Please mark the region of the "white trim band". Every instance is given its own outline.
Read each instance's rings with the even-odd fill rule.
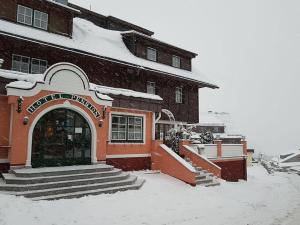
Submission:
[[[128,154],[112,155],[107,155],[106,157],[107,159],[120,158],[140,158],[147,157],[151,157],[151,154],[149,153],[145,154]]]

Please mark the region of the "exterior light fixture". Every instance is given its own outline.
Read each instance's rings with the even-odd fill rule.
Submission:
[[[22,111],[22,105],[24,100],[22,96],[20,96],[17,100],[17,110],[15,110],[19,113],[23,112]]]
[[[106,106],[104,106],[102,112],[102,119],[105,119],[106,114],[106,110],[107,110]]]
[[[101,120],[103,119],[99,120],[98,126],[101,128],[103,125],[103,120]]]
[[[29,119],[26,115],[23,119],[23,124],[26,125],[28,124],[29,120]]]

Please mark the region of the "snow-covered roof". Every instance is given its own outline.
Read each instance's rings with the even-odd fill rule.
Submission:
[[[200,126],[225,126],[225,123],[214,114],[216,113],[210,112],[200,112],[199,123]]]
[[[170,46],[174,48],[179,49],[183,51],[187,52],[195,56],[199,55],[195,53],[178,47],[171,44],[167,43],[155,38],[150,36],[134,30],[130,30],[128,31],[124,31],[120,33],[124,35],[129,34],[135,34],[141,36],[142,36],[147,39],[152,40],[156,42],[158,42],[162,44]]]
[[[72,38],[52,33],[31,27],[9,22],[4,20],[0,20],[0,33],[7,35],[12,35],[15,37],[47,43],[56,47],[68,48],[68,49],[96,55],[104,59],[126,64],[143,69],[153,71],[172,76],[200,83],[204,86],[215,88],[218,88],[200,72],[195,69],[192,71],[188,71],[137,57],[130,52],[123,41],[121,32],[117,31],[108,30],[97,26],[91,22],[80,18],[73,18],[73,34]]]
[[[11,82],[5,87],[28,89],[32,88],[37,82],[41,83],[45,82],[44,81],[45,74],[29,74],[8,70],[6,70],[0,69],[0,77],[12,80],[16,80]],[[163,100],[160,96],[141,92],[139,92],[127,89],[115,88],[105,86],[97,85],[93,83],[90,83],[90,89],[96,91],[100,98],[102,99],[109,100],[114,100],[108,96],[107,95],[107,94],[118,95],[124,95],[122,96],[141,98],[155,100],[159,100],[159,101]]]
[[[97,85],[90,83],[90,87],[100,93],[104,94],[121,95],[130,97],[143,98],[147,99],[156,100],[162,101],[163,100],[160,96],[152,94],[140,92],[135,91],[127,89],[117,88],[110,87],[99,85]]]
[[[292,153],[290,154],[281,154],[279,159],[280,163],[290,163],[294,162],[299,164],[300,166],[300,150],[297,150]],[[287,156],[282,158],[281,156],[284,156],[282,155]]]
[[[244,138],[244,136],[240,134],[235,134],[219,133],[213,133],[214,138],[229,139],[240,139]]]
[[[53,4],[57,5],[66,9],[69,10],[79,13],[81,12],[78,10],[63,4],[58,2],[54,0],[45,0]]]

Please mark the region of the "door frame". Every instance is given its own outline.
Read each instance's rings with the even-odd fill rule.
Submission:
[[[47,113],[55,109],[63,108],[66,109],[72,110],[80,114],[86,120],[90,127],[91,131],[91,164],[93,164],[97,163],[96,151],[97,147],[96,148],[97,138],[97,133],[96,128],[93,121],[90,117],[84,110],[77,106],[73,105],[68,101],[66,101],[62,104],[59,104],[51,106],[45,109],[38,114],[33,121],[29,130],[28,135],[28,136],[27,157],[25,167],[32,167],[31,163],[32,151],[32,142],[33,132],[36,125],[39,120]]]

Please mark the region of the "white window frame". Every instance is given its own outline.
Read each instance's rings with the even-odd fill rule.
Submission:
[[[29,73],[30,69],[30,57],[20,55],[16,54],[13,54],[12,57],[12,70],[15,71],[26,73]],[[27,69],[26,71],[22,70],[23,68],[23,64],[26,64],[24,63],[23,63],[23,59],[27,59],[28,61]],[[14,60],[14,57],[20,57],[21,61],[19,61],[19,66],[16,66],[16,60]]]
[[[157,50],[153,48],[147,47],[147,59],[153,61],[155,61],[156,63],[157,59]]]
[[[146,122],[146,115],[144,114],[135,113],[119,112],[112,112],[110,113],[109,122],[109,144],[113,144],[116,145],[120,144],[125,145],[142,145],[146,144],[146,129],[147,131]],[[140,142],[126,142],[127,138],[126,138],[123,143],[121,139],[121,141],[115,140],[112,139],[112,117],[114,116],[129,116],[129,117],[133,116],[137,117],[141,117],[143,118],[143,122],[142,131],[143,132],[142,137],[142,141]],[[127,130],[127,127],[126,128]]]
[[[114,115],[112,116],[111,117],[111,132],[110,130],[111,136],[111,140],[114,141],[126,141],[127,139],[127,121],[124,123],[126,124],[118,123],[115,124],[118,126],[119,129],[120,126],[124,126],[125,125],[125,130],[124,132],[117,130],[118,131],[113,131],[112,127],[114,124],[112,121],[113,117],[118,117],[120,118],[124,116],[120,115]],[[117,139],[113,139],[113,135],[112,134],[114,133],[118,133],[118,137]],[[125,134],[123,139],[121,138],[119,138],[119,133],[123,133]]]
[[[18,5],[17,8],[17,22],[20,23],[32,26],[33,20],[33,10],[30,8],[22,5]],[[26,22],[26,18],[30,20],[30,22]],[[24,11],[24,13],[20,11],[23,9]]]
[[[48,64],[47,60],[37,59],[39,58],[31,58],[31,66],[30,70],[32,74],[41,74],[45,72],[47,70]],[[39,69],[38,69],[39,71],[37,72],[33,71],[34,64],[33,63],[34,60],[38,61],[38,65]],[[41,66],[41,62],[44,62],[46,65],[45,70],[42,71],[41,68],[44,66]]]
[[[181,87],[176,87],[175,92],[175,102],[178,103],[183,103],[183,88]]]
[[[34,27],[46,30],[48,29],[48,14],[44,12],[38,10],[34,10],[33,25]]]
[[[151,81],[147,81],[147,93],[150,94],[154,94],[155,96],[156,92],[156,83]]]
[[[139,116],[127,116],[128,121],[127,122],[127,140],[132,141],[139,141],[143,142],[143,118]],[[140,120],[140,125],[136,125],[135,122],[136,120]],[[133,124],[130,124],[129,119],[133,119],[134,120]],[[133,126],[133,132],[129,131],[130,127],[128,126]],[[136,135],[139,134],[140,132],[140,139],[136,139]],[[129,135],[130,133],[133,134],[133,138],[128,137],[131,135]],[[139,132],[135,130],[138,128],[140,128],[141,131]]]
[[[177,68],[181,68],[181,58],[179,56],[173,55],[172,58],[172,66]]]

